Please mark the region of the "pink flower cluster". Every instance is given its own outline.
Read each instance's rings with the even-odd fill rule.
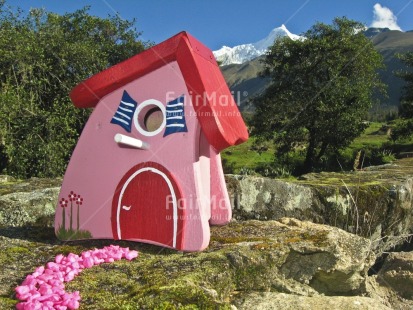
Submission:
[[[17,298],[22,301],[16,305],[16,309],[21,310],[42,310],[57,309],[62,310],[79,308],[80,295],[78,291],[71,293],[66,293],[64,282],[69,282],[85,268],[91,268],[92,266],[107,262],[112,262],[124,258],[128,260],[132,260],[138,256],[138,252],[127,248],[122,248],[118,246],[111,245],[100,249],[96,249],[82,252],[80,256],[72,253],[65,256],[61,254],[57,255],[54,262],[48,262],[46,268],[43,266],[37,268],[33,274],[27,276],[23,283],[15,289]]]

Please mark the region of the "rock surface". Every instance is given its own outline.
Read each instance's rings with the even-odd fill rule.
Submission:
[[[278,221],[257,221],[233,222],[225,226],[212,228],[212,237],[210,245],[206,251],[198,253],[181,253],[153,246],[127,242],[103,241],[89,241],[61,243],[54,238],[53,230],[49,228],[13,228],[0,230],[0,265],[4,267],[0,277],[0,308],[5,309],[14,303],[13,290],[26,275],[34,270],[36,266],[45,264],[57,254],[71,251],[78,253],[87,249],[112,243],[130,247],[139,251],[140,255],[135,261],[104,264],[90,270],[85,271],[68,285],[67,291],[80,290],[83,304],[87,309],[102,309],[128,307],[143,309],[159,309],[167,306],[171,309],[192,305],[204,309],[227,308],[248,305],[250,293],[259,292],[272,292],[307,297],[315,303],[317,298],[328,298],[322,295],[337,296],[356,296],[364,292],[367,273],[375,258],[370,250],[371,242],[367,239],[348,233],[338,228],[301,221],[289,218],[283,218]],[[347,307],[335,309],[347,309],[350,300],[342,303]],[[365,304],[374,304],[366,298]]]
[[[320,310],[343,309],[354,310],[380,310],[393,309],[384,305],[375,299],[364,297],[328,296],[330,297],[322,296],[313,297],[303,296],[297,296],[289,294],[268,292],[263,293],[253,293],[245,296],[243,302],[236,308],[239,310],[247,310],[251,309],[260,310],[269,310],[284,309],[289,310],[306,309],[311,310],[315,309]]]
[[[413,224],[413,158],[406,158],[398,161],[394,164],[371,168],[365,170],[346,173],[321,173],[304,175],[300,180],[286,181],[253,176],[241,176],[227,175],[226,179],[234,207],[234,217],[240,220],[252,219],[267,220],[272,220],[284,217],[290,217],[338,227],[352,233],[370,238],[373,242],[375,252],[379,253],[388,250],[405,241],[406,236],[411,235]]]
[[[56,205],[60,188],[61,180],[36,179],[36,178],[23,182],[18,182],[4,176],[0,178],[0,227],[5,226],[12,227],[30,225],[46,226],[51,227],[53,224]]]
[[[379,283],[384,285],[390,286],[401,296],[407,299],[413,299],[413,252],[401,252],[399,253],[390,253],[386,258],[383,266],[378,273],[379,277]]]
[[[367,170],[347,173],[322,173],[305,175],[302,180],[286,181],[260,177],[227,175],[226,179],[233,205],[234,218],[238,220],[256,219],[261,220],[276,220],[286,216],[306,221],[334,226],[371,239],[375,253],[387,251],[400,244],[411,234],[413,225],[413,157],[400,160],[395,164],[372,168]],[[33,225],[52,226],[54,210],[61,180],[32,179],[24,182],[15,182],[4,176],[0,181],[0,226],[12,226]]]
[[[182,253],[150,245],[109,240],[97,240],[63,243],[54,238],[53,215],[61,180],[32,179],[25,181],[18,181],[5,177],[0,179],[0,309],[12,309],[17,302],[13,289],[38,266],[44,265],[58,254],[79,253],[86,250],[111,244],[126,246],[139,251],[140,255],[135,261],[105,264],[87,271],[68,284],[67,291],[81,290],[81,307],[88,309],[117,309],[121,308],[156,309],[386,309],[413,309],[413,258],[411,252],[389,254],[382,265],[374,265],[378,255],[385,250],[390,250],[411,232],[413,178],[409,177],[409,165],[413,163],[412,158],[407,161],[379,169],[345,174],[310,174],[301,180],[288,182],[254,177],[226,176],[235,208],[234,217],[238,219],[223,227],[212,227],[210,246],[202,253]]]

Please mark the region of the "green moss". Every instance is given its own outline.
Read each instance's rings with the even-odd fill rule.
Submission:
[[[253,245],[244,249],[239,248],[232,252],[228,253],[228,257],[231,262],[234,274],[234,282],[236,287],[236,291],[266,291],[270,290],[274,283],[277,281],[278,269],[285,261],[285,249],[281,251],[282,245],[278,248],[279,243],[273,242],[275,243],[264,243]],[[257,249],[258,245],[266,247],[265,251],[263,248]]]
[[[52,254],[56,255],[60,254],[67,255],[70,253],[74,253],[77,254],[81,253],[84,248],[82,246],[73,244],[62,244],[64,245],[59,245],[59,246],[52,249]]]
[[[15,186],[23,182],[24,181],[19,180],[17,181],[11,181],[1,182],[0,185],[0,196],[8,194],[15,192]]]
[[[261,264],[254,265],[247,265],[244,267],[237,268],[235,277],[237,288],[243,290],[249,291],[256,290],[264,290],[263,284],[264,284],[263,278],[267,273],[269,268]]]
[[[169,285],[151,289],[145,292],[144,296],[136,299],[138,308],[143,309],[230,309],[228,304],[217,302],[209,293],[201,288],[190,283],[180,283],[182,284]]]
[[[38,178],[33,178],[29,180],[18,180],[14,181],[0,182],[0,196],[12,193],[21,192],[32,192],[32,191],[46,188],[57,187],[61,186],[62,179],[58,178],[56,179]]]
[[[243,236],[239,235],[241,236],[227,236],[229,237],[221,236],[213,236],[211,239],[211,241],[220,242],[218,243],[227,244],[231,244],[245,242],[267,241],[269,240],[268,238],[260,237],[249,237]]]
[[[261,242],[259,243],[254,244],[249,247],[253,250],[273,250],[277,249],[281,247],[281,244],[273,242]]]
[[[0,262],[2,265],[5,264],[10,264],[10,263],[18,261],[30,253],[30,250],[24,247],[18,246],[13,246],[2,250],[0,253]]]
[[[276,239],[263,238],[259,240],[264,242],[258,242],[250,245],[250,249],[255,250],[276,250],[294,243],[300,243],[309,242],[313,244],[318,247],[323,247],[328,245],[328,231],[304,232],[291,231],[287,231],[281,236]]]
[[[365,187],[378,185],[382,185],[386,182],[383,180],[372,180],[369,178],[357,178],[357,176],[353,176],[348,174],[343,174],[339,177],[318,177],[313,179],[307,180],[292,180],[292,182],[301,184],[305,185],[316,186],[333,186],[346,187],[344,186],[351,187],[361,187],[359,186]]]
[[[328,236],[328,231],[318,231],[316,232],[304,232],[300,233],[298,237],[300,242],[304,241],[313,243],[315,245],[319,247],[323,247],[328,245],[328,241],[327,234]]]
[[[234,222],[222,227],[212,227],[211,245],[204,252],[182,253],[154,246],[123,241],[119,242],[112,240],[92,240],[61,243],[54,239],[38,242],[18,241],[23,243],[5,246],[0,253],[0,260],[12,256],[20,262],[6,272],[12,276],[12,281],[0,283],[0,288],[4,287],[0,301],[0,309],[10,309],[15,306],[10,300],[13,296],[15,287],[38,266],[44,265],[58,254],[78,253],[95,247],[99,248],[111,244],[118,244],[125,247],[130,247],[139,251],[139,257],[131,261],[123,260],[86,269],[72,281],[65,285],[68,292],[81,291],[81,308],[88,309],[229,309],[237,293],[251,290],[258,291],[273,290],[282,291],[279,269],[285,262],[291,247],[300,243],[306,246],[310,243],[321,246],[325,244],[327,237],[327,231],[315,231],[289,227],[278,222],[270,222],[248,221],[249,222]],[[7,302],[11,302],[6,306],[2,306]],[[248,244],[235,244],[249,242]]]
[[[130,262],[121,261],[110,264],[104,264],[82,272],[82,274],[66,285],[69,291],[82,290],[82,305],[89,309],[229,309],[229,301],[228,297],[234,288],[227,259],[222,254],[212,253],[192,253],[183,255],[177,253],[159,256],[142,252],[136,260]]]
[[[13,246],[15,247],[10,247],[8,250],[8,254],[11,255],[27,254],[30,251],[27,248],[18,246]]]
[[[0,309],[15,309],[15,307],[18,302],[17,300],[4,296],[0,296]]]
[[[66,287],[68,291],[74,291],[79,290],[82,294],[82,305],[89,309],[127,309],[128,304],[131,308],[134,304],[129,302],[130,292],[133,291],[134,281],[129,272],[127,272],[130,266],[123,267],[126,262],[118,262],[111,264],[105,264],[89,269],[84,270],[75,280],[67,284]]]

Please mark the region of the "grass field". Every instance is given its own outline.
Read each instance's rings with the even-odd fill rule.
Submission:
[[[266,163],[270,163],[274,161],[274,156],[275,148],[271,144],[267,150],[260,153],[257,151],[253,150],[253,146],[255,139],[254,137],[250,137],[249,140],[242,144],[228,148],[221,153],[221,155],[226,167],[230,167],[234,173],[239,173],[243,170],[254,170],[261,164]]]
[[[351,149],[361,149],[367,146],[375,146],[379,147],[384,143],[388,141],[388,137],[386,134],[386,129],[382,130],[382,129],[385,124],[383,123],[375,123],[373,121],[360,137],[356,138],[353,142],[349,147]]]
[[[275,146],[270,143],[268,144],[269,148],[266,150],[260,153],[253,148],[255,138],[251,136],[248,141],[240,145],[234,146],[224,150],[221,154],[224,164],[227,169],[226,172],[241,173],[247,171],[253,171],[260,165],[273,162],[274,158]],[[412,141],[408,141],[401,143],[390,143],[388,139],[387,131],[384,123],[380,123],[372,122],[362,135],[354,140],[352,144],[342,152],[344,156],[351,157],[360,150],[371,148],[382,148],[382,152],[393,154],[396,152],[400,152],[413,151],[413,145]]]

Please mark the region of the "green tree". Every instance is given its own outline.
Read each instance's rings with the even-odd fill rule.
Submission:
[[[393,129],[391,136],[391,140],[397,140],[406,139],[411,137],[413,133],[413,52],[409,52],[407,53],[398,55],[398,58],[406,65],[406,69],[402,71],[395,73],[400,77],[406,82],[400,104],[399,113],[400,118]]]
[[[384,84],[379,80],[378,69],[383,67],[383,59],[362,31],[364,25],[346,18],[335,18],[331,26],[319,22],[304,34],[305,39],[293,40],[287,37],[277,39],[265,57],[263,76],[271,77],[271,83],[263,95],[255,99],[256,112],[253,122],[253,131],[260,140],[273,140],[277,147],[277,156],[286,156],[296,149],[306,150],[302,172],[311,171],[320,161],[327,151],[335,152],[349,145],[365,128],[365,120],[373,102],[373,95],[377,89],[384,92]]]
[[[99,18],[88,13],[88,7],[63,15],[47,12],[41,9],[33,9],[27,14],[7,6],[5,1],[0,1],[0,152],[0,169],[4,168],[6,173],[20,177],[43,176],[62,176],[69,158],[90,111],[75,108],[68,97],[70,90],[77,84],[88,77],[141,51],[150,44],[138,40],[140,34],[134,27],[135,21],[125,21],[118,17]]]

